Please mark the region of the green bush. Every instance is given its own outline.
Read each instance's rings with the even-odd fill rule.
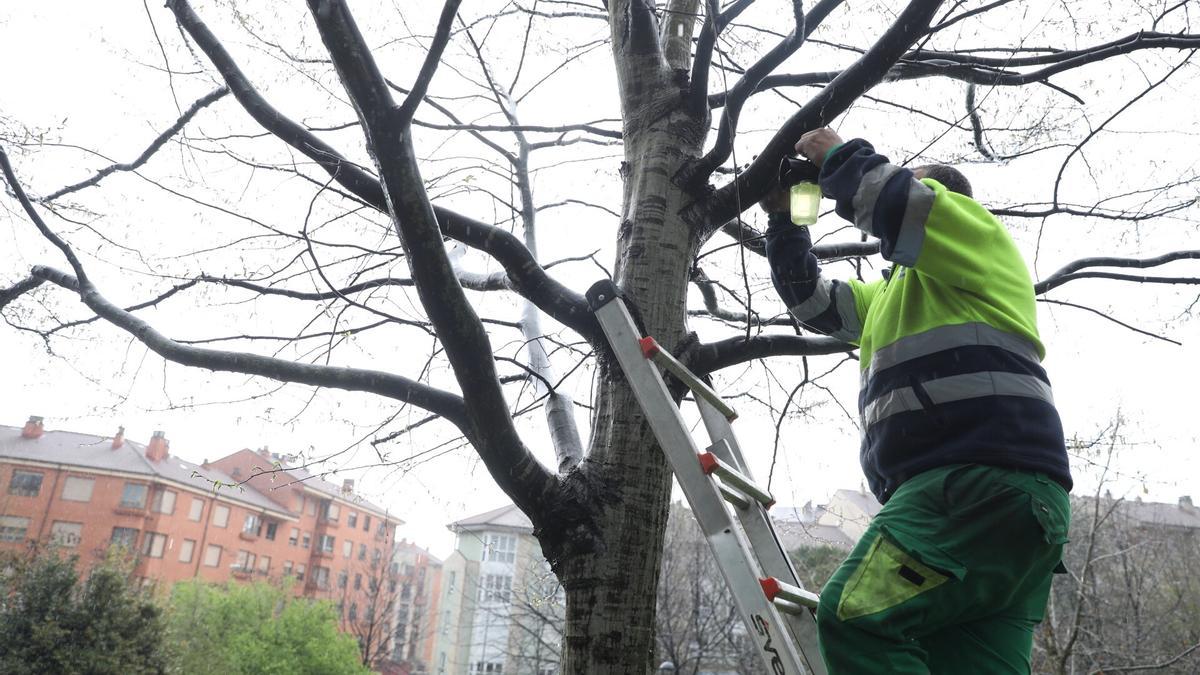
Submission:
[[[167,661],[163,646],[162,613],[150,596],[131,584],[128,566],[115,554],[93,568],[83,581],[77,572],[78,556],[63,557],[54,549],[34,545],[24,553],[5,553],[0,560],[5,573],[0,585],[4,591],[0,603],[0,672],[15,675],[49,674],[136,675],[167,672]]]
[[[168,640],[175,669],[181,673],[324,675],[358,674],[370,672],[361,664],[358,646],[352,636],[339,632],[337,616],[330,602],[295,598],[288,588],[264,583],[215,585],[197,581],[178,583],[172,591],[167,610]]]

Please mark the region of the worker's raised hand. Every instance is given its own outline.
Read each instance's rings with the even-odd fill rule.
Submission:
[[[795,146],[796,152],[811,161],[818,166],[822,165],[828,152],[844,142],[840,136],[830,128],[825,127],[806,132]]]

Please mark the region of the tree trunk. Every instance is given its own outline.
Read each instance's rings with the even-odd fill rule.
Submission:
[[[648,673],[654,668],[655,611],[663,540],[673,475],[617,363],[602,356],[599,360],[597,403],[592,426],[591,451],[582,466],[591,488],[598,491],[598,519],[604,550],[566,560],[558,572],[567,596],[567,620],[563,652],[563,673]],[[675,351],[684,340],[688,271],[699,243],[692,228],[679,216],[684,206],[694,199],[671,181],[681,165],[698,157],[707,121],[698,122],[684,112],[682,90],[657,64],[648,64],[636,80],[622,83],[643,95],[624,99],[641,102],[626,111],[623,221],[619,230],[615,280],[629,301],[638,307],[647,332],[669,350]]]

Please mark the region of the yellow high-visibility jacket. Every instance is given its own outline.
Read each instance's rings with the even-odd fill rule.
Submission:
[[[908,478],[940,465],[970,463],[1041,471],[1069,489],[1072,485],[1061,422],[1054,405],[1049,380],[1040,363],[1046,352],[1039,338],[1032,281],[1023,260],[1002,223],[977,202],[930,179],[916,180],[910,171],[891,164],[865,141],[857,138],[834,149],[823,164],[820,178],[823,194],[837,201],[837,213],[880,240],[882,256],[895,264],[888,278],[870,282],[826,280],[820,273],[807,229],[791,225],[785,214],[772,214],[766,240],[774,284],[795,319],[805,327],[859,345],[861,374],[859,405],[862,439],[860,459],[872,491],[882,504]]]

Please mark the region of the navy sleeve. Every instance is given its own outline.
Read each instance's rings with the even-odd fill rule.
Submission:
[[[857,343],[862,329],[851,287],[843,282],[826,280],[821,275],[817,259],[812,252],[811,236],[807,228],[794,226],[786,213],[770,214],[766,240],[766,249],[774,286],[794,318],[809,330],[826,334],[845,341]]]
[[[870,143],[862,139],[853,139],[836,148],[827,158],[821,169],[820,184],[824,195],[836,201],[836,213],[860,229],[880,239],[884,259],[909,267],[914,266],[921,247],[920,233],[933,205],[935,190],[915,179],[911,170],[890,164],[887,157],[876,153]]]

